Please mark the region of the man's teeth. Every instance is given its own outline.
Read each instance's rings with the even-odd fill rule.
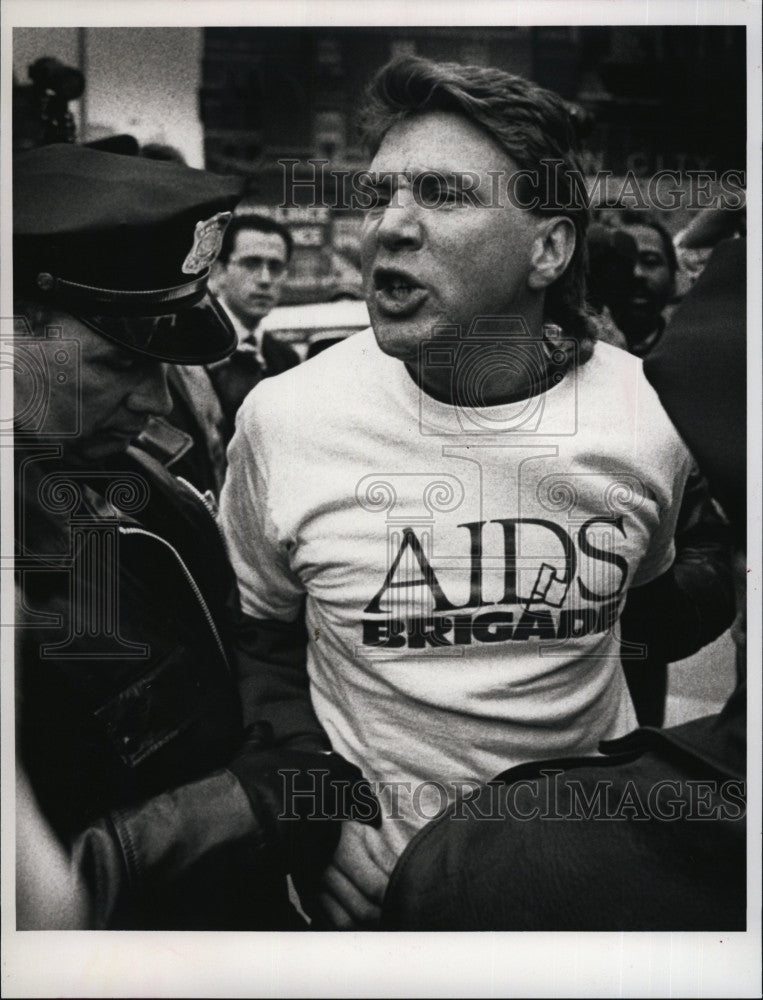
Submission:
[[[396,295],[402,295],[411,291],[413,286],[399,279],[392,279],[387,285],[387,290]]]

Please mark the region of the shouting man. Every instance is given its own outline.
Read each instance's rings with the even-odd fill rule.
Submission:
[[[268,717],[284,744],[336,749],[374,780],[384,819],[379,829],[348,823],[312,906],[319,925],[343,928],[374,927],[392,865],[413,833],[465,789],[516,763],[541,757],[595,752],[601,739],[623,734],[636,723],[620,665],[619,619],[628,591],[664,575],[672,566],[675,514],[691,459],[634,357],[594,340],[584,308],[583,265],[587,212],[574,184],[579,171],[573,124],[562,99],[532,83],[498,70],[445,64],[409,57],[384,67],[372,86],[367,121],[372,199],[363,228],[363,272],[373,330],[360,333],[279,379],[260,384],[241,411],[222,500],[222,518],[248,621],[238,640],[245,671],[242,687],[247,717]]]

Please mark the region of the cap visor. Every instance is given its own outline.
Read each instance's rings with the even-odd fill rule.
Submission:
[[[131,317],[92,315],[77,312],[77,317],[89,327],[128,352],[179,365],[200,365],[222,360],[232,354],[237,344],[236,334],[227,316],[212,294],[208,292],[199,302],[168,315]]]

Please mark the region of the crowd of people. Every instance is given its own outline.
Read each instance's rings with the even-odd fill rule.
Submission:
[[[17,813],[17,924],[18,928],[241,929],[735,930],[745,928],[745,710],[743,554],[745,541],[745,239],[721,238],[683,301],[676,305],[677,248],[659,219],[648,212],[601,212],[594,224],[571,179],[581,169],[575,121],[558,95],[506,72],[404,56],[383,67],[370,87],[365,118],[372,196],[362,231],[362,283],[372,325],[303,363],[293,349],[261,329],[286,283],[294,243],[288,229],[267,215],[240,210],[244,181],[189,168],[174,157],[133,156],[61,142],[19,152],[14,161]],[[720,714],[664,729],[668,664],[701,650],[733,625],[739,652],[736,689]],[[546,162],[560,163],[554,195],[491,201],[495,178],[537,177]]]

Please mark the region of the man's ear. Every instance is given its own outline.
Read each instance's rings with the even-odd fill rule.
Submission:
[[[224,289],[227,265],[217,258],[211,265],[208,281],[208,286],[213,293],[217,294]]]
[[[531,256],[531,268],[528,280],[529,287],[536,290],[543,290],[555,282],[566,269],[575,250],[576,236],[574,224],[568,217],[554,217],[541,221],[537,230]]]

